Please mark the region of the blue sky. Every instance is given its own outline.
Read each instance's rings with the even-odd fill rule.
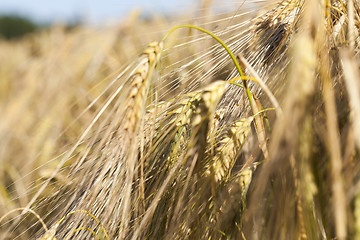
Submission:
[[[193,4],[200,2],[197,0],[119,0],[65,0],[60,1],[50,0],[0,0],[0,14],[14,13],[33,18],[37,22],[68,21],[75,20],[76,18],[80,18],[88,22],[98,24],[113,20],[125,18],[132,9],[137,8],[149,13],[156,12],[176,12],[183,11],[189,8]]]

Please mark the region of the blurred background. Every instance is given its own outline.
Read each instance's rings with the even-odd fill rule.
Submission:
[[[17,0],[13,1],[0,1],[0,36],[9,39],[20,36],[40,28],[46,28],[55,24],[60,24],[72,27],[80,25],[101,26],[106,26],[124,21],[129,16],[131,12],[138,11],[141,18],[151,18],[155,16],[162,16],[166,18],[176,18],[185,14],[195,17],[197,12],[214,11],[217,13],[223,13],[233,9],[235,5],[238,7],[243,5],[245,1],[198,0],[174,0],[170,1],[162,0],[151,0],[153,1],[139,0],[128,1],[122,0],[109,0],[105,1],[85,0],[78,0],[74,1],[68,0],[60,1],[34,0],[36,1]]]
[[[132,1],[116,0],[99,1],[91,0],[79,0],[73,1],[69,0],[61,1],[53,1],[39,0],[33,1],[18,0],[14,1],[0,1],[0,15],[18,15],[29,18],[39,24],[47,24],[58,21],[63,22],[83,21],[87,23],[96,24],[102,24],[110,21],[122,19],[132,10],[136,8],[144,10],[149,13],[173,12],[182,10],[189,5],[196,2],[192,0],[175,0],[171,1],[159,0],[148,1],[144,0],[136,0]]]
[[[14,1],[0,1],[0,36],[7,38],[12,38],[20,36],[26,33],[31,32],[39,28],[45,28],[55,24],[61,24],[71,27],[82,24],[97,26],[101,26],[115,23],[124,20],[131,12],[136,10],[141,11],[142,17],[149,17],[161,14],[168,15],[188,9],[190,5],[196,5],[195,1],[189,0],[175,0],[171,1],[159,0],[148,1],[144,0],[125,1],[111,0],[106,1],[84,0],[70,1],[72,0],[58,1],[36,0],[37,1],[16,0]]]

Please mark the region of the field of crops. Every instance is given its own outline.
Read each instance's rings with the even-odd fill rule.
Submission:
[[[217,12],[211,1],[204,1],[199,10],[192,12],[194,16],[182,15],[169,19],[158,16],[144,19],[135,11],[122,23],[101,28],[82,25],[69,30],[60,25],[11,41],[0,39],[0,239],[39,239],[44,240],[67,239],[212,239],[360,239],[360,34],[360,3],[353,0],[284,0],[252,1],[237,1],[233,11]]]

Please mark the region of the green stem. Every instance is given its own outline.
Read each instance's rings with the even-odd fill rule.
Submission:
[[[258,112],[251,117],[256,117],[258,115],[262,113],[265,113],[267,111],[273,111],[277,109],[274,108],[265,108],[267,109],[263,109]]]
[[[231,81],[228,83],[235,85],[239,87],[244,88],[244,86],[236,82]]]
[[[236,67],[236,68],[240,75],[244,86],[246,89],[246,93],[250,104],[251,110],[252,108],[252,97],[243,73],[239,64],[234,55],[224,42],[218,37],[212,33],[202,28],[192,25],[181,25],[173,28],[163,37],[162,42],[165,41],[168,36],[173,32],[178,29],[183,28],[191,28],[196,29],[207,34],[213,38],[223,46],[231,58]]]

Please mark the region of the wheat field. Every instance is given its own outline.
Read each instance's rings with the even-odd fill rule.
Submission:
[[[67,239],[261,239],[360,239],[360,58],[360,3],[354,0],[300,0],[236,1],[234,10],[221,13],[212,10],[212,1],[204,0],[194,16],[181,16],[171,19],[159,16],[145,20],[135,11],[122,23],[98,29],[83,25],[69,31],[59,25],[14,41],[0,40],[0,239],[39,239],[44,240]]]

